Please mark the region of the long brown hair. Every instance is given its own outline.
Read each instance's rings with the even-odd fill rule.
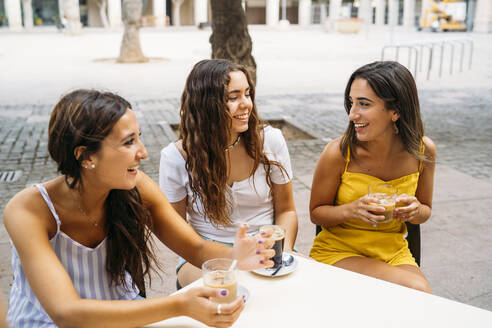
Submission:
[[[225,60],[204,60],[197,63],[189,74],[181,99],[181,107],[180,111],[181,121],[179,130],[183,149],[187,156],[186,163],[190,187],[193,193],[193,203],[199,198],[204,206],[204,213],[215,227],[228,226],[233,222],[230,218],[231,205],[226,196],[228,172],[227,159],[225,150],[229,141],[229,133],[232,122],[227,105],[227,87],[230,82],[229,72],[240,71],[245,74],[250,88],[249,94],[252,102],[252,109],[249,120],[249,129],[241,134],[241,139],[244,143],[247,153],[254,161],[251,176],[258,168],[263,163],[266,174],[266,181],[272,192],[272,185],[270,174],[272,164],[279,167],[284,174],[285,170],[279,162],[269,160],[263,151],[263,140],[262,135],[265,124],[258,115],[255,100],[255,91],[254,84],[247,70],[244,66]]]
[[[98,151],[104,138],[110,134],[115,124],[131,106],[126,100],[119,96],[108,92],[101,92],[94,90],[76,90],[62,97],[52,111],[49,124],[49,136],[48,147],[50,155],[57,164],[58,172],[64,175],[69,189],[82,188],[83,182],[81,178],[81,165],[84,159]],[[143,206],[137,187],[130,190],[111,190],[105,202],[105,209],[108,251],[106,263],[106,267],[111,277],[112,284],[121,285],[127,288],[125,277],[126,271],[131,275],[133,282],[133,287],[137,286],[141,291],[145,291],[144,277],[148,276],[150,281],[150,271],[151,262],[157,263],[150,241],[150,228],[152,224],[152,218],[149,211]],[[77,160],[74,154],[74,149],[79,146],[86,146],[82,154]]]
[[[377,61],[363,66],[356,70],[350,77],[345,90],[344,106],[348,116],[351,110],[350,91],[351,87],[354,80],[359,78],[367,81],[376,95],[384,101],[385,108],[389,110],[394,110],[399,114],[399,118],[395,123],[399,131],[399,135],[407,152],[419,160],[427,160],[421,150],[421,144],[424,133],[424,126],[421,117],[417,88],[413,77],[407,68],[397,62],[391,61]],[[348,147],[353,149],[358,143],[353,122],[349,122],[346,130],[341,140],[340,149],[345,157],[346,156]]]

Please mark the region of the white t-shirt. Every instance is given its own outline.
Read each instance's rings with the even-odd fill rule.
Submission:
[[[168,199],[172,203],[180,201],[188,197],[187,213],[188,221],[197,233],[207,238],[222,242],[233,243],[238,224],[243,222],[248,223],[250,227],[247,233],[255,233],[260,226],[274,223],[274,208],[269,186],[266,181],[266,175],[264,167],[261,163],[253,176],[238,182],[234,182],[231,187],[227,186],[227,196],[233,207],[230,216],[234,226],[226,227],[220,226],[218,229],[211,225],[210,220],[204,215],[203,205],[199,199],[192,205],[193,194],[189,186],[188,176],[185,166],[186,162],[173,141],[161,151],[159,178],[160,187]],[[285,184],[292,180],[292,173],[289,152],[284,137],[279,129],[268,126],[264,130],[264,140],[263,151],[269,159],[281,163],[285,169],[285,173],[275,165],[271,165],[271,181],[276,184]]]

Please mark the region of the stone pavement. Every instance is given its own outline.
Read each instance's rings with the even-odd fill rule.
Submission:
[[[426,133],[437,144],[438,160],[436,174],[433,213],[431,219],[422,226],[422,267],[436,295],[492,310],[492,222],[488,219],[492,209],[491,120],[492,84],[490,36],[470,35],[476,40],[477,64],[473,71],[452,75],[440,80],[419,80],[419,90]],[[190,65],[199,59],[208,57],[206,45],[201,38],[208,35],[202,31],[183,29],[165,33],[148,31],[142,36],[157,42],[156,36],[164,37],[179,49],[170,47],[172,55],[163,65],[117,67],[91,62],[86,46],[96,40],[104,50],[104,38],[120,38],[113,34],[89,32],[78,40],[81,44],[76,49],[40,50],[45,55],[24,63],[28,68],[14,72],[20,66],[13,55],[26,56],[12,43],[14,39],[42,43],[29,35],[0,32],[8,46],[0,50],[0,71],[14,74],[7,77],[0,75],[0,171],[22,171],[16,182],[0,183],[0,211],[15,193],[26,186],[53,178],[57,169],[47,155],[47,125],[50,111],[59,94],[70,88],[93,85],[92,80],[109,89],[118,89],[122,95],[132,99],[143,133],[143,138],[150,155],[141,168],[157,181],[160,149],[176,138],[170,125],[178,123],[178,98]],[[266,120],[283,120],[312,135],[314,140],[288,140],[294,171],[294,191],[300,226],[297,244],[299,251],[307,255],[314,235],[314,226],[310,223],[308,209],[311,180],[318,157],[327,141],[343,133],[347,120],[343,107],[343,87],[351,71],[361,64],[377,59],[384,36],[349,36],[331,35],[315,30],[292,30],[291,37],[302,37],[301,44],[323,40],[332,42],[332,52],[323,44],[309,52],[294,49],[288,54],[290,40],[285,32],[252,28],[260,74],[257,103],[260,113]],[[151,295],[169,294],[174,291],[176,256],[163,246],[158,246],[164,269],[162,281],[154,279]],[[4,227],[0,224],[0,291],[7,295],[11,281],[10,246]],[[49,42],[75,42],[49,31],[41,31],[35,36]],[[432,38],[429,34],[403,33],[406,38]],[[324,65],[330,66],[334,74],[327,77]],[[186,36],[195,45],[176,41]],[[159,73],[163,74],[165,88],[160,84]],[[143,77],[136,85],[134,80],[139,74]],[[71,68],[69,60],[76,62]],[[292,75],[288,80],[285,71]],[[152,75],[155,81],[147,81]]]

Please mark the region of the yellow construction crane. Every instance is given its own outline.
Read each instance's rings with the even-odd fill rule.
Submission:
[[[434,32],[441,31],[466,31],[467,27],[465,23],[467,5],[464,0],[434,0],[430,1],[430,5],[423,15],[420,20],[420,29],[429,29]]]

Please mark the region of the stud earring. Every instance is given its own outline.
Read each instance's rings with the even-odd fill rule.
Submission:
[[[393,122],[394,133],[397,134],[399,133],[399,130],[396,124],[396,122]]]
[[[91,164],[91,169],[94,169],[95,168],[95,164]],[[395,126],[396,126],[396,125],[395,124]]]

